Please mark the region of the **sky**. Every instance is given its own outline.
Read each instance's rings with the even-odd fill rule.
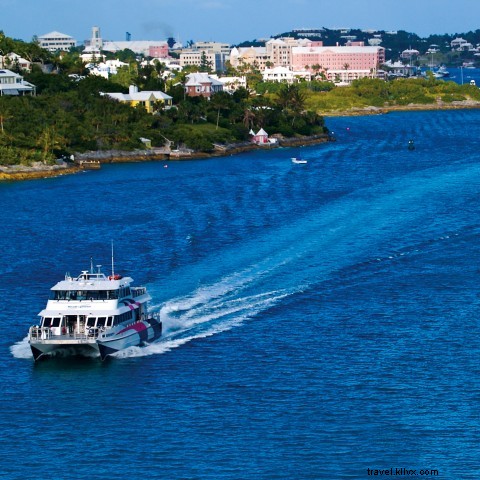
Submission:
[[[173,37],[185,44],[188,40],[199,41],[214,41],[235,44],[247,40],[266,38],[298,28],[353,28],[387,30],[405,30],[425,37],[431,34],[449,34],[462,33],[480,28],[480,0],[80,0],[0,0],[0,28],[7,36],[28,41],[34,36],[56,31],[72,36],[81,44],[91,37],[92,26],[99,26],[102,38],[106,40],[125,40],[126,32],[130,32],[132,40],[164,40],[168,37]]]

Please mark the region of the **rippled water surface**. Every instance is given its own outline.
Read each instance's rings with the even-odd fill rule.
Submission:
[[[2,456],[0,479],[356,479],[369,478],[368,469],[436,469],[442,479],[472,479],[480,477],[479,258],[480,112],[463,110],[330,119],[326,120],[338,142],[300,149],[277,149],[202,161],[108,165],[99,171],[45,180],[1,184],[0,295],[2,299],[0,449]],[[49,288],[67,272],[76,275],[91,263],[110,265],[110,239],[115,241],[116,269],[148,287],[153,298],[152,307],[161,312],[166,334],[157,344],[128,350],[105,364],[94,358],[54,359],[34,364],[25,337],[47,299]],[[292,165],[291,156],[306,158],[308,164]],[[408,139],[415,139],[416,150],[407,151]]]

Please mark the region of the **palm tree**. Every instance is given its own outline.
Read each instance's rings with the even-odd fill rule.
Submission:
[[[299,85],[291,84],[287,84],[282,87],[278,93],[278,98],[279,104],[282,108],[287,114],[292,116],[292,127],[294,123],[296,116],[300,115],[303,111],[305,107],[305,102],[306,98],[304,92],[300,89]]]
[[[251,111],[250,107],[246,107],[244,111],[243,122],[243,123],[247,128],[252,129],[254,124],[255,117],[256,117],[252,110]]]

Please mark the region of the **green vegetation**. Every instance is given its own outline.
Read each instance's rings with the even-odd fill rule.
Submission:
[[[319,134],[324,132],[323,117],[304,110],[304,96],[299,86],[283,86],[273,98],[252,95],[244,88],[232,94],[221,92],[216,94],[209,100],[203,97],[185,98],[182,86],[171,82],[166,91],[176,99],[176,106],[165,111],[160,103],[155,114],[148,114],[142,106],[131,107],[101,95],[100,92],[128,91],[123,85],[97,77],[89,77],[79,80],[60,73],[44,74],[37,68],[30,74],[25,74],[26,79],[37,85],[39,94],[35,97],[0,96],[0,164],[6,165],[21,164],[27,165],[39,161],[49,165],[60,157],[91,150],[132,150],[145,148],[139,138],[149,138],[154,146],[162,146],[168,138],[176,146],[187,147],[198,151],[211,152],[215,145],[247,141],[250,137],[249,130],[264,128],[271,134],[278,133],[287,136]],[[154,77],[150,71],[150,76],[142,78],[142,85],[156,86]]]
[[[316,92],[304,87],[306,108],[321,114],[348,110],[354,108],[364,108],[370,106],[382,108],[386,107],[405,106],[410,104],[423,105],[433,104],[439,101],[447,103],[471,99],[480,102],[480,89],[471,85],[459,85],[450,81],[435,80],[431,77],[426,79],[398,79],[388,82],[378,79],[363,79],[354,81],[350,87],[341,87],[325,92]]]
[[[250,138],[249,131],[263,128],[271,135],[276,134],[288,137],[314,135],[327,132],[321,115],[372,106],[384,108],[414,104],[426,105],[441,102],[446,104],[469,99],[480,101],[480,90],[474,86],[436,80],[432,76],[422,79],[399,79],[387,82],[379,79],[365,79],[354,81],[350,87],[336,87],[333,83],[318,80],[290,85],[262,81],[258,68],[245,65],[236,70],[229,67],[229,75],[246,74],[249,90],[241,89],[232,94],[222,92],[214,95],[208,100],[202,97],[186,98],[183,86],[188,68],[168,80],[163,77],[165,66],[158,62],[152,66],[141,66],[131,51],[126,50],[119,55],[129,64],[109,80],[99,77],[87,76],[77,48],[63,55],[53,55],[39,48],[35,42],[28,43],[8,38],[0,31],[0,50],[5,54],[15,52],[34,62],[32,72],[19,72],[30,82],[37,86],[37,97],[0,96],[0,164],[7,165],[21,164],[28,165],[34,162],[53,163],[56,158],[90,150],[130,150],[146,148],[139,138],[149,138],[153,146],[163,146],[168,139],[176,147],[185,147],[204,152],[211,152],[216,144],[243,142]],[[141,105],[134,108],[103,96],[102,92],[127,92],[130,84],[136,84],[140,90],[162,90],[173,97],[174,107],[165,110],[160,102],[152,116]],[[206,57],[202,59],[203,69],[210,69]],[[10,68],[19,71],[18,65]]]

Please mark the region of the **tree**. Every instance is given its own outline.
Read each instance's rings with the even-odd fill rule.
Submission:
[[[205,52],[206,51],[202,51],[201,58],[201,60],[199,70],[201,72],[211,72],[213,66],[211,61],[209,61]]]

